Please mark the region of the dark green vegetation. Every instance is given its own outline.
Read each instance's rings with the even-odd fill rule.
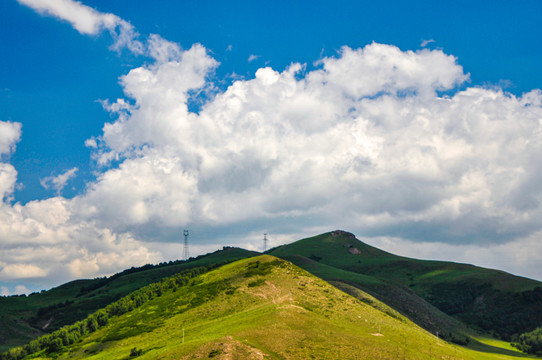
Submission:
[[[78,324],[65,327],[46,337],[48,344],[25,358],[44,359],[197,359],[202,358],[225,359],[443,359],[457,360],[462,359],[517,359],[525,356],[511,350],[499,354],[473,350],[448,343],[425,331],[406,318],[369,295],[357,289],[365,302],[349,295],[288,262],[268,255],[238,261],[209,271],[192,269],[143,288],[93,314]],[[18,358],[24,349],[18,348],[3,357],[9,359]],[[41,337],[35,343],[46,342]],[[70,334],[80,335],[72,340]]]
[[[128,269],[122,272],[109,277],[90,280],[79,280],[67,283],[51,290],[24,296],[0,297],[0,353],[14,346],[22,345],[41,335],[55,331],[65,325],[71,324],[84,319],[89,315],[136,290],[149,284],[159,281],[163,278],[193,268],[204,266],[211,266],[257,255],[257,253],[237,248],[225,247],[224,249],[186,261],[177,261]]]
[[[540,327],[531,332],[525,333],[518,337],[517,341],[513,345],[517,348],[523,351],[531,354],[535,354],[542,357],[542,327]]]
[[[179,287],[195,284],[193,278],[212,269],[215,266],[194,268],[190,270],[186,270],[171,277],[166,278],[141,288],[97,311],[86,318],[71,325],[67,325],[47,335],[42,336],[19,348],[13,349],[4,354],[0,355],[0,360],[17,360],[22,359],[26,356],[41,352],[46,354],[57,353],[69,346],[79,341],[84,336],[95,332],[109,323],[110,320],[120,316],[140,307],[141,306],[168,291],[176,291]],[[208,301],[206,297],[196,297],[189,302],[189,306],[195,306],[200,305],[202,301]],[[131,352],[131,356],[141,355],[140,350],[134,348]]]
[[[270,250],[269,254],[291,261],[295,264],[349,292],[349,288],[361,289],[406,315],[421,326],[434,333],[438,331],[445,339],[464,345],[469,341],[468,331],[463,324],[509,341],[514,334],[520,334],[534,329],[542,324],[542,282],[515,276],[501,271],[486,269],[470,265],[439,261],[424,261],[397,256],[375,248],[360,241],[351,234],[340,230],[305,239]]]

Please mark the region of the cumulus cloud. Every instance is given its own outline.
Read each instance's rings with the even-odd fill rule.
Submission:
[[[0,160],[3,155],[9,155],[15,148],[16,143],[20,140],[21,132],[21,124],[19,123],[0,121]],[[11,200],[11,196],[15,188],[17,177],[17,171],[10,163],[0,162],[0,202],[7,200]]]
[[[176,61],[180,60],[182,52],[179,44],[166,40],[156,34],[151,34],[149,37],[147,46],[149,55],[156,60],[157,63],[163,63],[171,61]]]
[[[59,196],[45,200],[29,202],[25,205],[16,204],[12,205],[3,204],[0,208],[0,240],[2,245],[0,249],[0,281],[10,281],[16,279],[30,279],[42,286],[51,286],[75,278],[100,276],[113,273],[128,267],[159,262],[162,257],[158,251],[152,250],[144,243],[136,239],[127,232],[121,234],[113,233],[110,229],[97,227],[94,223],[84,221],[74,210],[70,201]]]
[[[124,231],[132,226],[159,225],[175,227],[184,224],[217,227],[275,226],[296,221],[308,228],[317,223],[349,229],[370,236],[393,235],[407,240],[452,242],[457,244],[504,243],[526,236],[540,228],[540,172],[535,160],[540,156],[541,92],[536,90],[518,97],[496,88],[470,87],[445,97],[439,93],[455,89],[469,80],[455,58],[438,50],[402,51],[391,45],[372,44],[360,49],[342,48],[338,56],[321,59],[319,68],[299,77],[303,65],[293,64],[281,73],[268,67],[259,69],[253,79],[236,81],[226,90],[208,101],[197,114],[189,112],[186,105],[190,91],[205,86],[205,76],[217,65],[199,45],[183,53],[178,61],[160,62],[133,70],[121,80],[126,94],[136,103],[128,108],[126,99],[110,105],[109,110],[118,113],[118,120],[105,126],[98,151],[104,163],[109,159],[122,159],[121,166],[102,175],[86,194],[76,200],[81,204],[91,203],[89,216],[96,216],[102,225]]]
[[[68,22],[78,31],[82,34],[89,35],[96,35],[105,30],[109,31],[115,41],[111,48],[118,51],[125,47],[135,53],[143,53],[143,44],[136,39],[138,35],[131,24],[115,15],[108,13],[102,13],[77,1],[69,0],[17,0],[22,4],[30,7],[41,14],[52,16]]]
[[[42,277],[46,276],[47,272],[39,267],[34,265],[28,264],[12,264],[4,266],[0,273],[0,279],[18,279]]]
[[[17,177],[17,172],[14,167],[10,164],[0,163],[0,201],[5,199],[10,200],[13,192],[15,188]]]
[[[58,195],[67,184],[68,181],[76,176],[76,173],[79,169],[75,167],[63,173],[56,176],[51,176],[40,180],[40,184],[46,189],[54,189]]]
[[[104,125],[102,133],[85,142],[102,168],[83,193],[69,200],[59,196],[22,205],[3,201],[0,207],[1,275],[6,281],[19,276],[47,274],[47,278],[88,277],[166,258],[185,227],[201,229],[209,236],[198,243],[200,250],[225,239],[219,233],[232,234],[225,244],[247,245],[262,232],[273,233],[274,244],[341,227],[367,239],[391,239],[398,249],[423,248],[433,257],[441,244],[460,260],[472,261],[489,249],[483,265],[502,268],[542,279],[538,258],[522,251],[524,263],[516,255],[523,246],[538,252],[537,237],[542,233],[542,167],[538,164],[542,153],[542,92],[537,89],[517,97],[497,87],[468,87],[469,77],[454,57],[439,50],[402,51],[394,46],[374,43],[358,49],[344,47],[334,56],[321,59],[313,71],[295,63],[281,71],[268,67],[257,69],[254,78],[234,81],[225,91],[217,91],[208,77],[219,64],[200,43],[184,50],[179,45],[152,34],[143,48],[154,61],[131,70],[119,79],[126,98],[101,103],[115,117],[113,122]],[[106,26],[101,14],[72,1],[50,1],[43,5],[50,13],[69,21],[84,34]],[[9,163],[0,169],[0,189],[5,199],[12,193],[17,173]],[[85,9],[82,14],[92,20],[86,28],[74,15],[66,15],[54,4],[68,4]],[[197,113],[190,111],[188,104],[200,93],[213,89]],[[16,131],[6,140],[0,140],[0,148],[8,153],[21,134]],[[57,177],[58,188],[65,184],[70,174]]]
[[[19,141],[21,134],[21,123],[0,121],[0,156],[2,155],[11,153],[15,148],[15,144]]]
[[[399,95],[413,93],[420,96],[425,94],[433,96],[436,90],[449,90],[460,84],[464,83],[469,77],[463,73],[462,67],[458,66],[454,57],[447,55],[440,51],[430,51],[425,49],[417,52],[409,51],[403,52],[397,47],[373,43],[365,48],[353,49],[345,46],[341,50],[341,56],[337,58],[327,58],[322,60],[324,71],[313,74],[318,80],[330,82],[328,86],[356,99],[383,94]]]
[[[184,147],[192,142],[191,137],[206,136],[194,132],[189,123],[183,120],[190,118],[196,121],[196,115],[188,111],[187,103],[191,96],[191,92],[201,89],[206,86],[206,76],[219,64],[208,55],[206,50],[203,46],[196,44],[181,54],[179,61],[173,60],[164,63],[158,62],[149,66],[140,67],[132,70],[120,80],[126,94],[136,102],[133,106],[123,99],[119,99],[114,104],[105,103],[106,109],[119,115],[118,121],[104,126],[101,140],[107,145],[101,149],[105,151],[100,159],[101,164],[122,155],[130,157],[137,151],[151,150],[156,147],[163,148],[168,147],[175,151]]]

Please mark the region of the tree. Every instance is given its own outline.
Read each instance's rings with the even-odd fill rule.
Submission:
[[[63,343],[61,338],[54,338],[50,343],[47,351],[50,353],[55,352],[59,352],[63,347]]]

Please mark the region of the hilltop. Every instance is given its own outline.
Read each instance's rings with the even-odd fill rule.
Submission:
[[[512,335],[533,330],[542,324],[542,283],[534,280],[512,275],[502,271],[487,269],[471,265],[440,261],[417,260],[391,254],[361,242],[353,234],[342,231],[334,231],[271,249],[268,253],[290,261],[316,275],[347,291],[352,288],[362,290],[367,292],[406,315],[421,326],[433,332],[439,331],[450,340],[460,343],[467,342],[465,324],[472,328],[497,335],[508,341]]]

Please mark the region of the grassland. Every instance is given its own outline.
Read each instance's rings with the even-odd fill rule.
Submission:
[[[197,277],[187,285],[165,292],[132,311],[110,320],[108,324],[58,353],[47,354],[43,352],[33,357],[39,359],[130,359],[196,359],[203,358],[226,359],[448,359],[516,359],[528,357],[512,349],[501,348],[499,343],[481,344],[479,351],[451,344],[422,329],[405,317],[366,293],[361,293],[357,299],[290,263],[271,256],[264,255],[231,263]]]

